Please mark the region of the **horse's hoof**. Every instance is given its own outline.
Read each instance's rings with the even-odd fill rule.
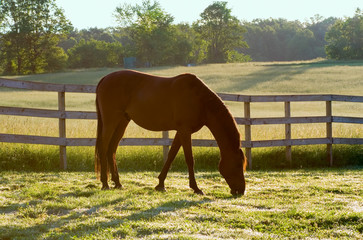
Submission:
[[[166,190],[164,186],[157,185],[155,188],[156,191],[162,192],[166,192]]]
[[[101,190],[110,190],[110,187],[108,186],[102,186]]]
[[[195,190],[194,189],[194,193],[200,195],[205,195],[203,191],[199,189]]]
[[[115,185],[114,189],[123,189],[123,186],[120,184],[116,184],[118,185]]]

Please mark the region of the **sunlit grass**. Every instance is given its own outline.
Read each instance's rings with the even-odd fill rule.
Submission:
[[[169,174],[166,183],[167,192],[162,193],[154,191],[154,186],[158,183],[157,172],[121,172],[120,178],[124,188],[120,190],[100,191],[100,184],[92,173],[78,172],[65,173],[61,172],[36,173],[0,172],[0,198],[2,203],[0,207],[0,237],[7,239],[179,239],[301,239],[309,238],[316,239],[362,239],[363,229],[363,182],[361,169],[344,169],[340,170],[250,171],[245,174],[247,187],[245,196],[237,198],[231,197],[227,185],[218,172],[198,172],[196,178],[200,187],[207,194],[203,196],[196,195],[189,189],[187,172],[173,172]]]

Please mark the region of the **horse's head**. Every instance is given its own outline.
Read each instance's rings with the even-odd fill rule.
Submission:
[[[246,164],[247,162],[244,154],[240,148],[238,152],[239,153],[235,153],[231,154],[227,157],[227,156],[222,157],[222,158],[219,164],[219,170],[221,174],[225,179],[231,190],[231,194],[236,196],[237,195],[243,195],[245,191],[245,183],[244,172],[246,168]]]

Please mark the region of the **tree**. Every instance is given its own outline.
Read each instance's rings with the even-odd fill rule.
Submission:
[[[66,56],[63,50],[58,47],[57,44],[61,36],[67,32],[72,28],[70,23],[65,17],[62,10],[55,5],[55,0],[3,0],[0,6],[0,31],[1,36],[0,43],[0,53],[1,57],[0,62],[4,69],[8,73],[14,73],[21,74],[42,72],[51,70],[55,70],[64,66]]]
[[[334,24],[337,20],[337,18],[331,17],[324,19],[322,16],[318,15],[313,16],[315,17],[310,18],[310,22],[306,22],[306,28],[313,32],[314,36],[314,54],[313,58],[322,57],[326,58],[325,47],[326,43],[325,36],[328,31]]]
[[[100,41],[92,39],[87,41],[83,39],[77,44],[68,50],[69,58],[69,66],[72,68],[82,68],[105,67],[112,67],[120,65],[122,63],[123,49],[122,44],[118,42],[108,43],[104,41]]]
[[[351,18],[347,18],[344,20],[338,20],[326,34],[326,42],[327,40],[326,52],[327,56],[332,59],[363,59],[363,12],[358,8],[356,11],[355,16]]]
[[[335,19],[333,18],[323,19],[318,15],[311,19],[311,23],[302,23],[299,21],[289,21],[285,19],[257,19],[251,22],[245,22],[244,25],[248,32],[245,34],[246,40],[250,48],[243,51],[250,56],[256,61],[280,61],[303,60],[311,59],[319,57],[325,57],[324,48],[325,43],[324,37],[330,26],[334,23]]]
[[[248,47],[247,43],[243,39],[243,34],[245,30],[237,18],[231,15],[231,9],[227,8],[227,2],[223,2],[217,1],[207,7],[201,14],[201,18],[195,26],[202,37],[208,44],[208,50],[207,61],[213,63],[224,62],[228,62],[228,57],[232,52],[236,53],[236,49],[244,48]]]
[[[173,56],[175,47],[179,44],[185,44],[176,38],[176,29],[172,24],[174,18],[163,10],[158,2],[154,1],[152,4],[150,0],[144,0],[141,5],[134,5],[125,4],[116,8],[115,16],[123,28],[127,33],[129,39],[126,48],[130,49],[129,53],[137,56],[139,62],[147,63],[149,65],[157,65],[173,63],[175,59]]]

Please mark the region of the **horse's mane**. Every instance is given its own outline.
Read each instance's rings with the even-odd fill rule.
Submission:
[[[235,150],[239,150],[241,147],[241,143],[240,134],[237,128],[237,125],[232,115],[229,111],[224,103],[219,96],[218,96],[212,91],[208,87],[209,91],[205,99],[205,105],[208,109],[213,115],[217,116],[216,119],[218,119],[219,123],[228,136],[230,146]],[[246,170],[247,162],[246,156],[242,151],[242,166],[244,171]]]
[[[207,91],[205,91],[204,95],[203,93],[205,101],[204,103],[206,107],[210,112],[212,114],[216,116],[221,125],[223,125],[223,129],[224,129],[231,140],[230,144],[231,144],[233,149],[239,149],[241,146],[240,135],[238,130],[237,129],[237,125],[233,117],[228,109],[220,97],[206,86],[207,87]]]

